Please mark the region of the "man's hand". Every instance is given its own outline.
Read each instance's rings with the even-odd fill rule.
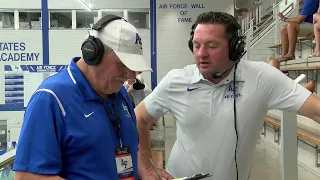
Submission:
[[[284,20],[286,17],[280,12],[277,14],[281,20]]]
[[[159,179],[155,171],[152,167],[148,167],[146,173],[140,178],[143,180],[159,180]],[[157,168],[157,170],[162,178],[162,180],[171,180],[175,178],[172,176],[163,169],[161,168]]]

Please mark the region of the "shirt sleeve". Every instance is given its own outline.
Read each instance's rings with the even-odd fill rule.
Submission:
[[[259,82],[260,88],[263,92],[268,109],[275,109],[291,111],[296,112],[300,109],[303,104],[311,94],[311,92],[287,76],[279,70],[268,64],[264,62],[262,62],[259,68]]]
[[[170,76],[170,71],[160,82],[152,92],[144,99],[144,103],[149,114],[154,117],[157,118],[159,118],[169,111],[170,97],[169,89],[170,87],[170,81],[171,77]]]
[[[317,12],[318,7],[319,5],[319,1],[317,0],[305,0],[303,4],[302,9],[300,13],[300,15],[312,15],[316,12]]]
[[[43,174],[58,175],[62,168],[61,155],[61,151],[60,144],[61,146],[62,129],[63,125],[61,121],[63,115],[55,98],[50,92],[40,92],[35,93],[30,100],[25,112],[24,118],[18,143],[13,168],[14,171],[21,171],[36,174]]]

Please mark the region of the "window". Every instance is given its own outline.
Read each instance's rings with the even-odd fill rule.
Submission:
[[[87,11],[77,11],[76,14],[76,18],[77,24],[76,22],[77,26],[75,27],[80,28],[91,28],[95,21],[96,22],[97,22],[98,16],[98,12],[96,11],[89,12]]]
[[[50,12],[50,28],[53,29],[71,29],[72,27],[72,13],[71,11],[69,12]]]
[[[13,29],[14,27],[14,13],[12,12],[0,12],[0,29],[3,28],[8,28]]]
[[[138,11],[134,11],[128,10],[128,21],[137,28],[149,28],[149,11],[147,10]]]
[[[120,17],[124,17],[124,15],[123,10],[102,10],[102,17],[106,16],[107,15],[115,15]]]
[[[19,29],[41,29],[41,12],[19,12]]]

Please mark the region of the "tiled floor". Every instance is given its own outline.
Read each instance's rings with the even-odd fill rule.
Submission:
[[[253,164],[252,166],[250,180],[281,180],[280,154],[280,153],[269,145],[261,141],[261,142],[257,144],[256,149],[253,160]],[[307,171],[304,167],[298,166],[298,180],[320,180],[320,177],[317,176],[312,173]]]
[[[280,155],[278,151],[273,148],[269,145],[261,141],[257,145],[253,160],[253,163],[251,173],[250,180],[281,180],[281,170],[279,158]],[[172,147],[175,141],[175,124],[170,116],[168,116],[165,121],[166,127],[161,129],[157,128],[153,131],[152,130],[152,135],[153,139],[165,139],[165,155],[166,163],[169,156]],[[298,180],[320,180],[320,178],[312,173],[307,171],[304,167],[298,166]],[[157,124],[163,124],[160,120]]]

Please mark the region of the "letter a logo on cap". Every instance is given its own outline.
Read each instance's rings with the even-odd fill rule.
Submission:
[[[142,45],[141,39],[137,33],[136,34],[136,40],[135,44],[141,44]]]
[[[142,43],[141,39],[138,34],[137,32],[136,35],[136,40],[135,44],[140,44],[141,46],[141,50],[142,48]]]

